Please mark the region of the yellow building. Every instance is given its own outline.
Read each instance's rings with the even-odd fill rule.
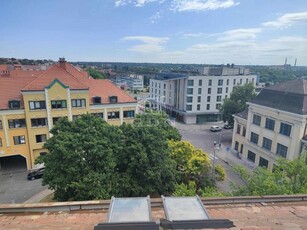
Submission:
[[[34,70],[10,69],[4,66],[0,66],[0,166],[2,169],[14,167],[25,167],[30,170],[34,165],[35,159],[39,156],[46,153],[46,149],[43,148],[44,143],[50,136],[49,131],[57,120],[62,117],[67,117],[70,121],[85,113],[91,113],[101,117],[110,124],[119,125],[125,122],[129,123],[133,122],[137,108],[137,102],[131,97],[108,80],[99,80],[91,78],[86,72],[73,66],[65,61],[65,59],[60,59],[58,63],[45,70]]]

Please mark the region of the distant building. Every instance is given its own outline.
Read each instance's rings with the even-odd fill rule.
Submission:
[[[246,163],[253,167],[260,166],[267,167],[272,170],[278,157],[283,157],[290,160],[299,157],[302,150],[307,144],[306,130],[307,126],[307,81],[302,79],[298,80],[294,80],[263,88],[256,98],[249,102],[248,109],[234,116],[234,125],[232,145],[232,149],[239,154]]]
[[[250,83],[256,84],[256,75],[251,75],[248,69],[236,67],[205,67],[200,69],[199,68],[200,75],[195,76],[173,73],[161,73],[156,75],[155,79],[150,79],[150,97],[154,108],[163,109],[178,120],[187,124],[201,124],[211,122],[218,122],[222,121],[222,115],[219,111],[224,99],[230,96],[234,86]]]
[[[142,91],[144,88],[144,76],[142,75],[131,74],[127,76],[126,75],[122,76],[121,75],[117,76],[116,77],[113,81],[116,85],[120,87],[125,86],[123,87],[128,87],[129,89],[135,91],[133,90]]]
[[[124,122],[129,123],[133,122],[135,115],[137,106],[137,102],[122,90],[117,87],[109,80],[100,80],[91,78],[86,72],[71,65],[61,58],[59,62],[46,70],[31,70],[25,69],[20,66],[11,70],[4,65],[0,65],[0,168],[15,162],[21,162],[26,168],[31,169],[34,165],[35,159],[39,156],[45,154],[47,150],[42,147],[50,136],[49,132],[60,117],[67,117],[69,121],[76,119],[83,114],[90,113],[100,117],[110,124],[119,125]]]

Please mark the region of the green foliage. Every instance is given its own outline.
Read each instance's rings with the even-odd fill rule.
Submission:
[[[87,71],[91,77],[93,77],[95,79],[105,79],[106,77],[103,73],[97,70],[92,68],[88,68]]]
[[[252,83],[249,83],[241,86],[235,86],[232,91],[229,98],[225,99],[222,105],[220,110],[223,114],[223,120],[228,122],[228,124],[232,124],[234,123],[232,115],[241,112],[248,107],[246,103],[252,99],[256,96],[254,91],[255,89]]]
[[[217,165],[215,168],[216,178],[217,181],[224,181],[226,178],[226,172],[222,166],[221,165]]]
[[[55,199],[60,201],[77,200],[110,199],[111,196],[139,196],[169,194],[175,191],[177,178],[176,163],[171,157],[167,141],[174,136],[178,139],[180,136],[174,134],[176,130],[168,129],[163,125],[145,125],[146,123],[138,122],[132,125],[113,126],[108,124],[101,119],[91,115],[87,114],[71,122],[66,119],[59,120],[51,131],[53,136],[47,140],[45,147],[50,152],[45,156],[40,157],[38,161],[45,163],[45,174],[43,178],[43,185],[49,185],[49,188],[55,190]],[[139,116],[138,120],[142,120],[142,116]]]
[[[307,173],[306,154],[304,154],[299,158],[291,161],[284,159],[279,159],[277,162],[278,166],[272,171],[259,167],[255,169],[251,175],[246,170],[241,167],[236,170],[242,177],[246,183],[246,186],[236,187],[234,191],[234,195],[279,195],[288,194],[307,193]]]
[[[180,184],[176,184],[176,189],[174,193],[172,194],[175,196],[195,196],[196,194],[196,185],[194,181],[191,181],[187,184],[182,183]]]
[[[228,194],[226,194],[219,192],[217,188],[215,187],[205,187],[201,192],[201,196],[204,197],[223,197],[227,195]]]
[[[167,139],[176,140],[178,141],[181,140],[181,136],[178,130],[174,127],[170,125],[168,114],[151,110],[146,110],[145,113],[137,115],[135,120],[134,123],[135,126],[148,127],[155,127],[159,129],[161,133],[161,135],[164,135]]]
[[[117,155],[118,169],[122,179],[122,183],[120,183],[121,196],[145,196],[149,194],[157,195],[170,194],[175,190],[176,178],[177,173],[175,167],[175,162],[171,159],[166,139],[166,132],[162,132],[158,126],[122,125],[121,129],[125,135],[124,142],[125,148]]]
[[[179,178],[178,182],[187,186],[187,189],[192,189],[191,182],[195,183],[194,193],[197,193],[206,187],[210,186],[214,186],[215,182],[216,181],[212,181],[212,177],[211,172],[212,168],[207,153],[206,153],[199,149],[195,149],[193,145],[187,141],[179,141],[170,140],[168,143],[172,158],[176,161],[176,168],[179,173]],[[221,166],[216,167],[217,175],[215,180],[221,180],[225,179],[226,174],[224,170]],[[181,189],[183,185],[181,185]]]

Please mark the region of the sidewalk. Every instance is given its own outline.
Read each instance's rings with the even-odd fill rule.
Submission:
[[[186,124],[175,121],[175,127],[180,130],[189,131],[200,131],[209,130],[212,125],[216,125],[222,127],[223,127],[224,123],[225,122],[219,122],[203,124]]]
[[[46,189],[42,191],[31,197],[31,198],[24,202],[25,203],[29,203],[27,204],[34,203],[39,203],[42,199],[51,194],[55,191],[52,190]]]

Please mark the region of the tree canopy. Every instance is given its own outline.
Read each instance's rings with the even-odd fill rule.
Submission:
[[[281,158],[277,161],[277,165],[273,171],[269,171],[268,169],[260,167],[256,168],[250,175],[245,168],[239,167],[237,170],[246,184],[246,186],[235,187],[233,195],[279,195],[288,194],[307,193],[307,174],[306,153],[300,157],[292,161]]]
[[[153,113],[149,115],[138,116],[134,124],[118,126],[113,126],[108,124],[100,118],[87,114],[71,122],[66,119],[60,119],[56,124],[51,131],[52,137],[45,142],[45,146],[48,150],[48,154],[40,158],[45,164],[45,174],[43,178],[43,185],[49,185],[49,188],[55,190],[55,199],[60,201],[77,200],[109,199],[113,196],[139,196],[169,194],[174,192],[177,179],[176,162],[172,159],[168,149],[168,140],[181,139],[177,130],[170,126],[165,116]],[[151,117],[157,117],[159,122],[146,123],[140,121],[145,121]]]
[[[232,115],[241,112],[247,108],[247,104],[245,104],[256,96],[256,95],[254,91],[255,89],[252,83],[250,83],[240,86],[235,86],[232,91],[229,98],[224,99],[224,101],[222,105],[220,110],[223,114],[223,120],[229,124],[233,124],[234,123]]]
[[[87,71],[91,77],[93,77],[95,79],[105,79],[106,77],[103,73],[97,70],[92,68],[88,68]]]

